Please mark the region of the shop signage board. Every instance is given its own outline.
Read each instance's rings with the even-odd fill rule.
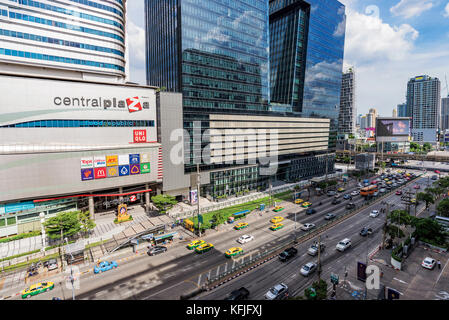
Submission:
[[[104,156],[95,156],[93,162],[94,160],[94,168],[106,167],[106,157]]]
[[[93,168],[93,157],[88,157],[86,158],[82,158],[80,159],[81,169],[92,168]]]
[[[142,174],[146,173],[150,173],[150,163],[141,163],[140,168],[140,173]]]

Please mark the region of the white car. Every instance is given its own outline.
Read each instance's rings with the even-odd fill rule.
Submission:
[[[430,257],[426,257],[423,261],[422,263],[422,267],[432,270],[435,266],[436,262],[435,259],[434,259]]]
[[[359,193],[360,192],[356,190],[352,192],[351,191],[351,196],[357,196]]]
[[[265,299],[270,300],[275,300],[282,299],[288,296],[288,286],[283,283],[281,283],[276,285],[268,291],[265,295]]]
[[[386,189],[384,188],[382,188],[378,191],[381,193],[385,193],[386,191]]]
[[[336,249],[339,251],[343,252],[344,251],[351,246],[351,240],[349,238],[345,238],[336,245]]]
[[[379,211],[377,210],[372,210],[371,214],[370,212],[370,217],[373,217],[374,218],[378,216],[379,215]]]
[[[242,235],[237,241],[241,244],[247,243],[248,242],[254,240],[254,237],[251,235]]]
[[[300,228],[304,231],[307,231],[313,229],[315,226],[315,224],[311,223],[307,223],[305,224]]]
[[[317,266],[317,264],[312,262],[309,262],[301,268],[300,273],[304,276],[308,276],[316,270]]]

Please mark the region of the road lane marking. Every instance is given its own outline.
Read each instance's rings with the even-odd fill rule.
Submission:
[[[197,288],[198,287],[200,287],[200,283],[202,274],[200,274],[198,278]]]
[[[398,279],[394,277],[393,280],[395,280],[404,284],[408,284],[408,283],[402,280]]]

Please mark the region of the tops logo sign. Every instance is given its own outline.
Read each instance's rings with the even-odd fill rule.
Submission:
[[[114,108],[123,109],[128,108],[129,113],[140,111],[144,109],[149,109],[149,102],[145,101],[141,102],[139,97],[132,97],[125,100],[121,100],[116,98],[109,99],[101,98],[88,98],[82,97],[78,98],[62,97],[54,97],[54,104],[57,106],[78,107],[97,108],[101,108],[105,109]],[[145,99],[147,97],[140,97]]]

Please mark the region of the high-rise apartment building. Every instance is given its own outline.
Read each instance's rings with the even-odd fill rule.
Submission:
[[[402,103],[404,104],[398,104],[397,107],[397,116],[400,117],[411,117],[411,114],[408,109],[406,103]]]
[[[440,94],[440,82],[438,78],[433,78],[427,75],[422,75],[410,79],[407,85],[407,107],[411,110],[412,116],[412,134],[414,141],[421,142],[431,142],[435,143],[437,138],[437,132],[440,122],[440,105],[441,101]]]
[[[28,76],[48,76],[68,79],[123,83],[127,80],[126,5],[126,0],[102,1],[95,0],[85,1],[80,0],[62,1],[0,0],[0,68],[2,72],[16,75],[20,74]]]
[[[441,101],[441,125],[440,127],[441,131],[448,130],[449,128],[449,96],[445,98],[442,98]]]
[[[341,88],[340,105],[339,118],[338,122],[339,124],[339,128],[338,132],[342,134],[351,134],[355,133],[356,119],[356,112],[357,112],[355,104],[355,76],[353,68],[350,68],[347,73],[343,73]]]
[[[249,164],[251,148],[243,148],[239,154],[242,164],[214,162],[214,156],[220,149],[216,143],[218,137],[207,130],[250,130],[262,128],[279,128],[279,147],[276,178],[292,180],[333,169],[333,156],[324,156],[329,144],[329,127],[336,128],[344,42],[344,6],[337,1],[291,1],[239,0],[205,1],[187,0],[153,1],[146,0],[145,7],[147,37],[146,41],[147,78],[148,84],[164,87],[168,91],[183,92],[183,127],[190,137],[186,137],[184,174],[194,173],[197,169],[196,163],[201,163],[202,195],[217,195],[232,194],[246,189],[250,190],[267,186],[268,176],[260,175],[260,165]],[[211,163],[204,163],[204,148],[210,144]],[[280,51],[270,51],[271,42],[285,49]],[[311,13],[311,4],[318,7],[317,13]],[[280,76],[270,81],[270,72]],[[339,16],[323,25],[321,21]],[[329,167],[324,164],[325,159],[329,160]],[[326,79],[319,78],[324,74],[328,75]],[[311,109],[311,99],[316,102]],[[203,140],[206,135],[210,141]],[[306,94],[307,90],[315,95]],[[328,43],[334,43],[329,49]]]

